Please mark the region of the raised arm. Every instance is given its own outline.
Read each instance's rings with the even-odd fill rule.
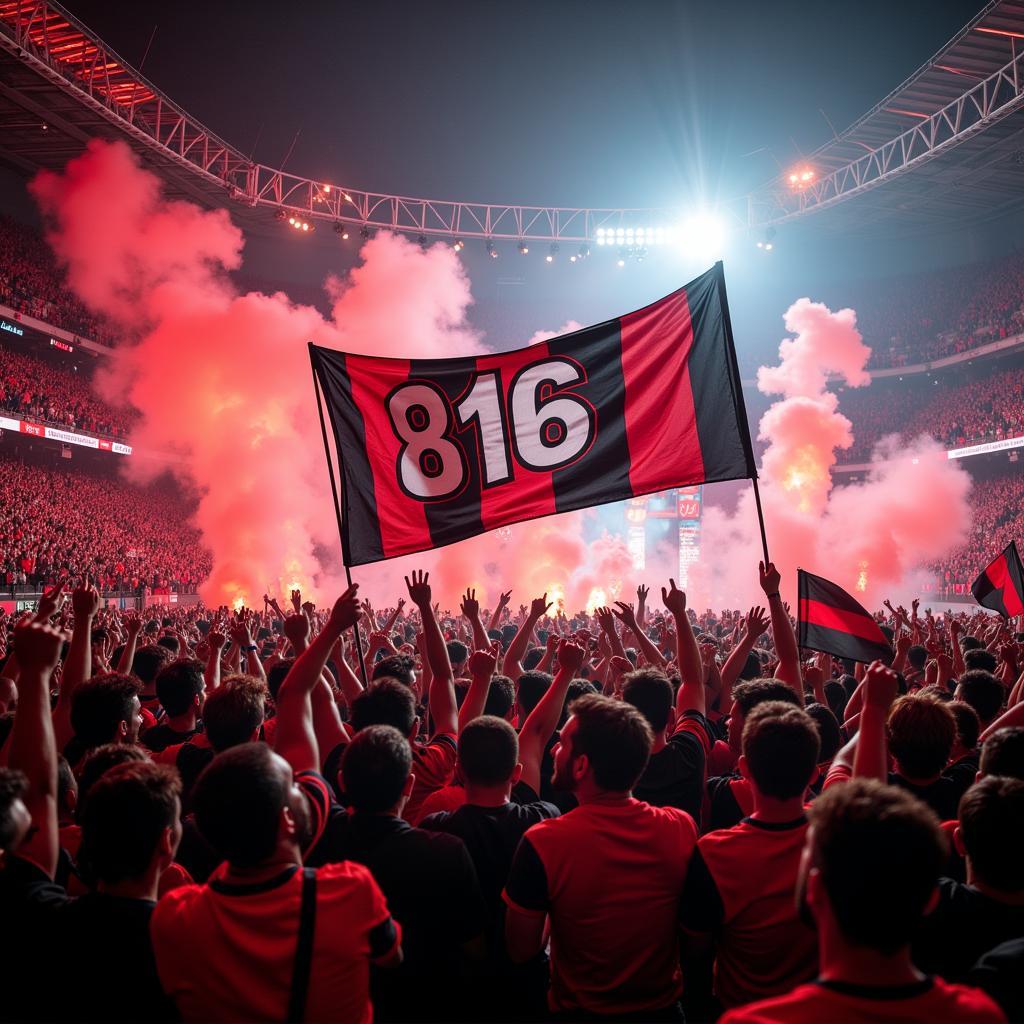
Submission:
[[[356,623],[360,613],[356,595],[358,585],[352,585],[336,602],[324,628],[298,657],[282,684],[278,694],[275,750],[289,762],[295,772],[320,770],[320,758],[313,720],[311,693],[319,683],[330,652],[341,633]]]
[[[898,685],[897,674],[883,665],[880,661],[875,661],[867,669],[864,682],[864,704],[861,712],[853,765],[853,774],[858,777],[873,778],[883,783],[888,780],[888,761],[886,731],[886,723],[890,707],[896,696]]]
[[[677,696],[676,709],[678,716],[690,710],[706,714],[706,701],[703,666],[699,650],[686,609],[686,594],[677,588],[674,579],[670,579],[670,590],[662,589],[662,602],[674,619],[677,649],[677,660],[681,683]]]
[[[775,675],[779,680],[788,684],[802,700],[803,690],[796,637],[789,617],[780,594],[781,574],[770,561],[767,565],[759,562],[760,584],[766,596],[770,612],[772,629],[776,653],[779,663]]]
[[[488,628],[490,630],[494,630],[498,629],[505,609],[508,605],[511,597],[511,591],[500,593],[499,600],[492,614]]]
[[[75,589],[72,595],[72,606],[74,613],[74,627],[66,662],[61,673],[61,683],[57,704],[54,710],[54,726],[57,744],[61,750],[72,738],[71,710],[74,693],[79,685],[90,678],[92,669],[91,656],[91,636],[93,621],[99,608],[99,592],[86,580],[82,587]]]
[[[642,584],[637,587],[637,595],[636,618],[641,629],[646,629],[647,622],[646,617],[647,610],[646,603],[649,592],[649,588]]]
[[[767,630],[769,623],[764,607],[756,606],[748,611],[744,621],[744,630],[721,669],[722,691],[728,699],[731,695],[732,689],[739,677],[751,652],[759,639]]]
[[[405,578],[410,598],[419,611],[422,620],[426,659],[429,664],[431,676],[428,698],[428,707],[435,735],[456,735],[458,727],[458,708],[454,688],[454,680],[446,645],[431,603],[431,589],[429,585],[429,573],[413,571],[411,578]]]
[[[545,748],[558,725],[569,685],[582,665],[586,652],[581,645],[570,639],[563,639],[558,648],[559,669],[550,685],[526,719],[519,736],[519,755],[523,768],[521,780],[535,792],[539,792],[541,765]]]
[[[57,804],[57,749],[49,697],[50,680],[59,659],[64,637],[61,631],[29,614],[24,617],[15,629],[15,639],[21,670],[19,681],[19,701],[8,745],[8,765],[24,773],[29,783],[23,800],[32,817],[33,829],[19,851],[52,878],[56,869],[59,851]]]
[[[382,628],[383,631],[390,636],[394,629],[395,625],[403,610],[405,605],[405,600],[403,598],[398,600],[396,607],[391,613]]]
[[[511,642],[505,656],[506,674],[510,670],[515,673],[516,678],[523,674],[522,659],[526,652],[530,638],[538,621],[550,610],[552,604],[547,601],[546,592],[541,598],[533,599],[529,613]]]
[[[473,636],[473,648],[477,651],[486,651],[490,645],[480,617],[480,608],[479,603],[475,596],[475,589],[467,589],[466,593],[462,600],[460,608],[462,614],[470,624]]]
[[[474,651],[469,660],[469,667],[471,682],[459,712],[458,725],[460,735],[468,723],[483,714],[491,682],[500,655],[500,644],[494,643],[488,647]]]
[[[137,646],[138,637],[142,628],[142,618],[137,612],[126,620],[127,637],[115,671],[124,674],[131,673]]]

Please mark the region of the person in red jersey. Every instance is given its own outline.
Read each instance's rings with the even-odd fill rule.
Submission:
[[[924,912],[935,901],[937,877],[945,859],[944,841],[935,814],[908,791],[867,778],[856,778],[830,788],[812,804],[797,891],[803,909],[813,919],[819,934],[819,973],[816,981],[796,987],[790,993],[730,1010],[721,1018],[721,1024],[854,1024],[870,1022],[989,1024],[1006,1020],[1000,1008],[982,991],[924,975],[913,966],[909,944]]]
[[[793,897],[807,828],[803,799],[817,771],[819,736],[814,721],[803,711],[784,702],[767,702],[757,707],[745,721],[739,770],[751,785],[755,811],[734,827],[702,836],[688,872],[681,907],[681,919],[688,931],[715,933],[715,994],[726,1008],[785,992],[814,976],[817,964],[817,937],[799,916]]]
[[[632,798],[631,791],[646,766],[653,741],[650,727],[640,712],[626,703],[590,694],[573,703],[554,752],[554,785],[574,793],[580,805],[564,816],[535,824],[520,841],[505,889],[507,949],[512,961],[526,962],[544,947],[546,925],[550,921],[552,978],[548,999],[550,1010],[572,1017],[628,1015],[645,1020],[679,1020],[682,987],[677,930],[679,900],[698,833],[691,815],[675,808],[656,808]],[[586,652],[578,644],[563,641],[558,652],[561,676],[581,665]],[[559,707],[563,698],[553,683],[531,716],[547,702]]]
[[[302,851],[322,828],[329,788],[315,772],[319,762],[310,696],[337,637],[358,620],[359,611],[353,586],[337,601],[323,630],[296,661],[278,696],[277,754],[263,743],[243,743],[219,754],[200,776],[193,799],[198,830],[225,861],[207,885],[180,887],[160,900],[150,929],[161,983],[185,1021],[326,1020],[369,1022],[374,1017],[369,995],[369,963],[396,964],[401,961],[400,932],[371,873],[361,865],[343,861],[312,870],[302,868]]]

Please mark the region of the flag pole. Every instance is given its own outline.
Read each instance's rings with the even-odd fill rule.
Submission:
[[[753,488],[765,566],[770,563],[763,511],[759,490],[757,473],[750,436],[745,404],[742,394],[742,386],[736,358],[735,346],[724,276],[724,263],[720,260],[714,265],[717,275],[720,303],[722,311],[724,331],[727,342],[727,357],[729,362],[731,382],[734,390],[733,400],[741,427],[742,440],[752,474],[750,478]]]
[[[339,541],[342,542],[343,535],[343,525],[338,486],[336,480],[330,450],[323,409],[322,397],[314,359],[314,349],[313,342],[308,343],[315,395],[329,475],[339,534]],[[353,626],[360,671],[364,688],[368,686],[367,676],[358,622]],[[348,586],[352,586],[353,582],[349,564],[345,561],[344,544],[342,543],[342,558]],[[340,462],[340,450],[338,456]]]

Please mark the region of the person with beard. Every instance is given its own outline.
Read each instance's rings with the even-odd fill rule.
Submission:
[[[646,1021],[683,1019],[678,1001],[682,991],[677,924],[679,900],[698,833],[691,815],[672,807],[657,808],[633,798],[632,790],[648,762],[653,741],[650,725],[637,709],[621,701],[593,694],[576,699],[554,749],[554,786],[575,794],[580,805],[565,815],[532,825],[518,845],[503,896],[507,906],[505,931],[508,955],[514,962],[525,963],[543,950],[550,921],[551,979],[548,1002],[551,1011],[568,1019],[625,1015]],[[583,651],[564,641],[559,651],[560,666],[582,659]]]
[[[280,1019],[370,1021],[369,963],[391,965],[401,962],[401,934],[374,879],[365,867],[347,861],[304,870],[302,851],[320,836],[331,808],[329,786],[316,772],[319,754],[313,730],[310,693],[337,638],[359,618],[355,586],[337,600],[324,629],[296,661],[278,696],[277,754],[263,743],[245,743],[218,754],[200,777],[194,793],[194,812],[200,833],[224,861],[206,885],[181,887],[163,898],[153,915],[151,931],[161,983],[185,1021]]]

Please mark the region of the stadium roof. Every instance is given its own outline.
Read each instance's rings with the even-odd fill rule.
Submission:
[[[260,165],[205,128],[56,3],[45,0],[0,0],[0,160],[30,175],[41,168],[59,169],[93,137],[124,139],[167,184],[172,194],[215,207],[228,202],[246,230],[269,224],[271,210],[298,211],[308,218],[394,228],[420,234],[594,242],[598,227],[664,224],[673,210],[582,210],[434,201],[377,194],[324,183]],[[809,217],[822,226],[843,232],[969,223],[997,217],[1024,204],[1024,0],[993,0],[939,53],[852,126],[812,154],[801,168],[811,170],[812,179],[792,187],[784,175],[747,196],[743,217],[755,228]]]
[[[936,55],[849,128],[751,196],[751,223],[764,225],[780,223],[829,209],[821,224],[843,231],[877,225],[908,226],[963,222],[995,218],[1024,203],[1024,1],[993,0]],[[807,186],[798,177],[806,170],[814,175]],[[789,183],[790,173],[798,174],[797,183]]]

